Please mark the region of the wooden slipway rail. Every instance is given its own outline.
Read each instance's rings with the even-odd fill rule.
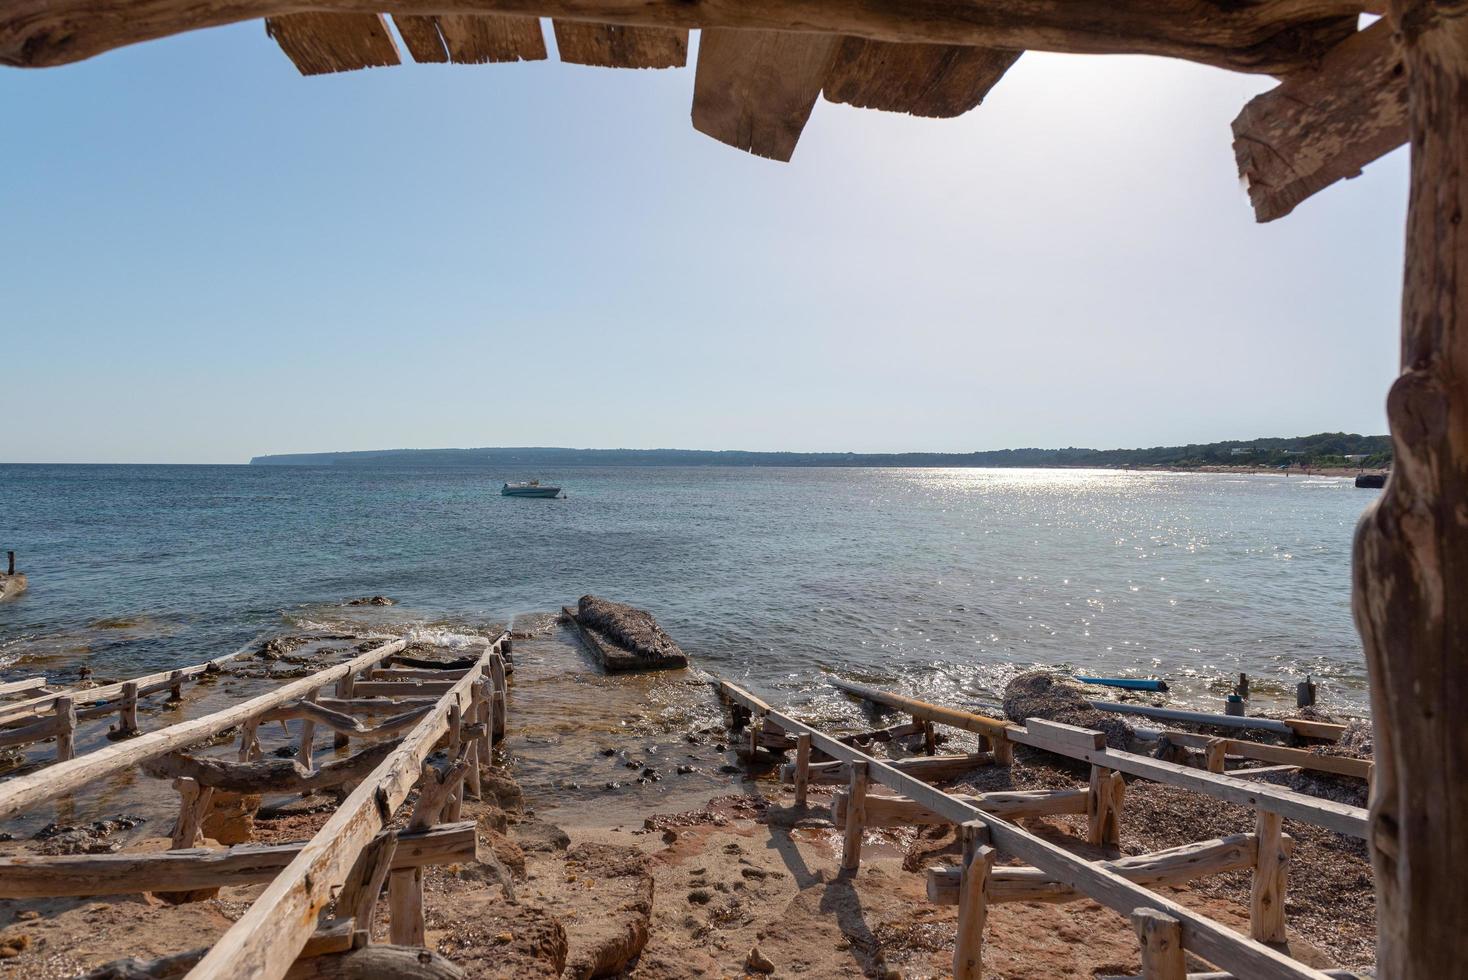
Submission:
[[[212,947],[177,954],[148,965],[127,960],[130,975],[177,975],[190,967],[189,977],[276,980],[308,958],[310,976],[400,975],[403,968],[434,976],[453,967],[424,946],[423,867],[475,859],[478,853],[477,828],[458,819],[464,798],[480,793],[480,763],[489,764],[493,738],[504,731],[509,634],[504,633],[471,658],[438,669],[390,667],[406,644],[399,639],[220,711],[169,726],[0,784],[0,819],[136,765],[158,778],[172,778],[181,800],[171,847],[166,853],[0,858],[0,898],[32,898],[162,891],[186,900],[190,891],[254,882],[271,882],[247,911]],[[195,847],[215,792],[291,794],[345,784],[355,787],[317,835],[304,844],[203,849]],[[258,730],[267,721],[300,719],[298,760],[262,759]],[[241,731],[239,762],[185,755],[181,752],[237,725]],[[338,748],[356,737],[369,743],[351,756],[315,766],[316,726],[333,728]],[[390,946],[371,945],[372,924],[384,882],[389,884]],[[419,795],[406,831],[386,829],[395,812],[416,786]],[[438,748],[448,749],[447,768],[428,762]],[[335,698],[320,697],[323,689],[335,684]],[[141,680],[124,683],[135,696]],[[390,716],[370,725],[355,716],[370,718]]]
[[[1148,913],[1137,926],[1144,943],[1160,929],[1173,943],[1238,976],[1269,979],[1322,980],[1328,976],[1131,881],[1112,868],[1083,859],[975,805],[961,800],[779,711],[736,685],[720,680],[718,688],[723,698],[787,733],[795,734],[802,747],[800,765],[807,765],[811,748],[849,766],[850,786],[847,808],[846,838],[844,866],[852,870],[859,859],[867,785],[872,782],[886,786],[959,827],[965,846],[954,975],[962,980],[980,976],[980,947],[995,849],[1022,858],[1053,879],[1126,916]],[[1003,722],[971,716],[960,727],[978,724],[997,736],[993,726],[1008,728]],[[1183,973],[1149,973],[1152,977],[1181,977]]]
[[[1043,749],[1110,770],[1194,790],[1216,798],[1317,825],[1336,832],[1361,839],[1367,838],[1369,813],[1365,809],[1326,800],[1283,788],[1108,748],[1089,739],[1056,739],[1050,725],[1024,727],[964,711],[933,704],[831,677],[832,685],[863,700],[900,710],[917,717]]]

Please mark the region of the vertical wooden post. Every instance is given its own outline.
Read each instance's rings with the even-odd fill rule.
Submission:
[[[484,679],[479,685],[481,693],[479,722],[483,725],[483,731],[478,741],[479,760],[482,765],[493,766],[493,748],[492,733],[494,728],[495,702],[491,692],[492,679]]]
[[[68,696],[56,697],[53,703],[53,712],[56,718],[57,729],[56,740],[56,761],[66,761],[75,758],[74,735],[77,724],[77,717],[73,699]]]
[[[953,970],[955,980],[978,980],[982,975],[982,943],[987,914],[989,884],[995,856],[995,849],[987,845],[988,827],[980,821],[971,821],[960,825],[959,834],[964,847],[963,864],[960,877],[959,904]]]
[[[1092,765],[1088,797],[1088,842],[1097,846],[1120,846],[1120,813],[1125,787],[1124,779],[1121,774],[1104,767]]]
[[[12,550],[7,550],[7,574],[12,576],[15,575],[15,552]]]
[[[349,672],[337,682],[336,693],[338,698],[347,700],[353,697],[355,679],[353,674]],[[350,745],[350,736],[347,732],[335,731],[333,738],[333,748],[342,748]]]
[[[1206,744],[1205,749],[1205,763],[1208,771],[1216,773],[1224,773],[1226,764],[1226,754],[1227,740],[1223,738],[1210,738]]]
[[[997,735],[991,737],[993,755],[995,765],[1003,767],[1011,767],[1013,763],[1013,743],[1007,736]]]
[[[1282,943],[1286,941],[1285,899],[1289,858],[1282,833],[1282,819],[1279,814],[1259,809],[1256,813],[1257,856],[1251,891],[1250,916],[1250,937],[1259,941]]]
[[[138,697],[138,684],[134,681],[128,681],[123,684],[119,713],[118,733],[124,735],[133,734],[138,731],[137,711]]]
[[[493,697],[494,705],[492,738],[497,741],[505,736],[507,717],[507,677],[503,659],[497,655],[491,658],[490,667],[493,686]]]
[[[241,740],[238,752],[238,761],[243,762],[252,761],[262,753],[258,738],[259,719],[252,718],[243,724],[241,731]]]
[[[172,832],[171,849],[192,848],[197,844],[201,835],[202,826],[212,800],[213,788],[203,787],[194,779],[183,777],[173,780],[173,786],[180,794],[180,811]]]
[[[183,698],[182,687],[184,679],[183,671],[179,670],[175,670],[170,673],[170,679],[171,683],[168,701],[173,702],[180,702]]]
[[[868,782],[868,766],[866,762],[852,762],[850,766],[849,789],[841,866],[842,871],[854,873],[859,868],[864,827],[866,822],[865,801]]]
[[[1178,920],[1161,912],[1148,908],[1140,908],[1133,911],[1131,920],[1141,943],[1142,980],[1186,980],[1185,954],[1182,942],[1181,924]]]
[[[811,737],[809,733],[801,733],[797,738],[795,786],[795,802],[797,807],[804,808],[807,804],[807,797],[811,748]]]
[[[476,800],[483,800],[482,781],[480,767],[483,762],[480,752],[481,739],[472,739],[468,755],[468,771],[466,777],[466,792]],[[466,718],[471,724],[480,717],[482,712],[482,695],[479,684],[470,687],[470,702]]]
[[[298,760],[303,767],[309,771],[314,769],[313,753],[316,723],[310,719],[303,719],[300,736]],[[320,692],[317,688],[305,696],[303,700],[315,703],[319,698]]]
[[[450,705],[448,716],[448,751],[451,756],[457,758],[462,747],[462,713],[459,704]],[[444,808],[444,821],[455,822],[460,818],[465,786],[460,782],[453,792]],[[477,770],[477,764],[470,758],[470,766]],[[464,751],[471,753],[472,747]]]
[[[924,743],[924,751],[926,755],[931,756],[935,755],[937,749],[936,734],[933,722],[925,720],[921,722],[923,731]]]
[[[395,850],[397,833],[394,829],[370,842],[359,855],[337,898],[335,917],[338,921],[354,920],[354,949],[369,944],[375,917],[376,906],[391,865]]]
[[[1408,198],[1400,376],[1386,399],[1394,451],[1393,468],[1385,489],[1357,527],[1353,569],[1353,610],[1366,654],[1375,726],[1375,777],[1370,841],[1377,898],[1378,976],[1412,980],[1454,975],[1468,959],[1468,930],[1461,928],[1462,909],[1468,906],[1468,787],[1459,765],[1468,755],[1468,729],[1462,725],[1462,706],[1468,703],[1468,403],[1468,108],[1468,21],[1460,6],[1443,0],[1390,0],[1388,6],[1407,82],[1411,183]]]

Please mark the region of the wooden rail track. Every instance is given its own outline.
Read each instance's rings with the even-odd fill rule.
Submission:
[[[1088,861],[1023,829],[984,805],[983,798],[964,799],[936,788],[890,762],[873,757],[782,712],[733,684],[720,680],[718,690],[723,699],[756,725],[793,735],[846,768],[849,781],[845,796],[836,806],[844,819],[843,869],[854,874],[859,867],[862,832],[883,806],[920,807],[922,819],[940,819],[956,826],[966,848],[954,887],[953,871],[936,871],[929,882],[936,897],[959,904],[954,974],[960,980],[972,980],[982,974],[982,929],[987,907],[999,895],[1028,893],[1062,901],[1086,897],[1127,916],[1145,911],[1150,928],[1170,929],[1173,943],[1236,975],[1257,978],[1324,978],[1326,974],[1294,960],[1260,941],[1277,937],[1247,937],[1146,888],[1136,880],[1181,881],[1241,865],[1246,855],[1271,899],[1265,912],[1283,911],[1283,875],[1290,847],[1273,813],[1261,818],[1254,834],[1141,856],[1135,863]],[[994,739],[996,745],[1017,739],[1018,731],[1072,755],[1095,751],[1101,734],[1064,726],[1034,725],[1034,733],[1003,722],[894,696],[902,711],[921,704],[935,721],[940,715]],[[1094,817],[1097,797],[1112,798],[1114,779],[1093,780],[1087,809]],[[1031,869],[993,869],[995,851],[1029,861]],[[868,790],[873,783],[898,793],[901,803],[880,803]],[[1165,973],[1144,969],[1145,976],[1174,979],[1184,975],[1169,968]],[[795,773],[797,786],[808,782],[808,774]]]
[[[0,817],[13,816],[100,779],[139,765],[147,775],[172,779],[181,796],[172,849],[163,853],[0,858],[0,899],[162,892],[174,894],[256,882],[270,883],[247,911],[211,948],[184,952],[150,965],[128,960],[129,970],[201,977],[333,976],[414,967],[417,976],[450,975],[453,967],[427,951],[400,948],[423,945],[423,866],[475,859],[478,853],[476,824],[457,822],[462,799],[479,793],[479,766],[488,763],[494,734],[505,730],[507,633],[484,645],[466,667],[458,660],[435,676],[432,667],[385,668],[406,644],[398,639],[224,709],[156,730],[0,784]],[[342,783],[355,786],[312,840],[297,844],[203,849],[195,846],[216,792],[296,794]],[[260,758],[259,729],[262,723],[300,719],[300,753],[296,760]],[[316,726],[366,742],[354,755],[316,767]],[[184,755],[194,745],[235,727],[240,729],[239,761]],[[377,894],[389,882],[393,946],[369,945]],[[131,701],[148,685],[179,680],[182,670],[114,685]],[[419,797],[406,831],[387,829],[395,812],[416,787]],[[75,717],[75,703],[61,692],[47,706],[53,716],[58,705]],[[446,768],[429,760],[441,748],[450,753]],[[87,697],[110,697],[109,687],[87,691]],[[34,724],[9,730],[9,736],[38,730]],[[334,684],[337,698],[320,697]],[[376,672],[389,679],[365,681]]]

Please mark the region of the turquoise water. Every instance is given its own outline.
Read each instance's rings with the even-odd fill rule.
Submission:
[[[590,591],[651,608],[701,667],[799,705],[819,696],[823,670],[960,702],[992,700],[1012,673],[1038,663],[1084,673],[1158,675],[1173,681],[1176,699],[1214,705],[1236,671],[1249,672],[1257,698],[1291,698],[1296,681],[1313,672],[1328,707],[1365,711],[1365,669],[1349,610],[1349,554],[1354,523],[1375,492],[1356,490],[1348,479],[1066,470],[682,468],[602,467],[527,474],[463,468],[0,466],[0,548],[16,548],[32,589],[0,607],[0,680],[44,672],[61,678],[88,662],[102,675],[121,676],[208,659],[279,630],[308,625],[426,626],[479,632],[554,609]],[[499,497],[499,481],[533,476],[563,484],[568,500],[519,500]],[[388,609],[346,609],[343,599],[385,593],[400,603]]]

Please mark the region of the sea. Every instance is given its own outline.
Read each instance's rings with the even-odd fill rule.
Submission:
[[[824,678],[835,674],[958,705],[994,705],[1013,675],[1038,666],[1083,675],[1165,678],[1172,703],[1216,710],[1241,671],[1249,675],[1255,705],[1292,705],[1296,682],[1312,675],[1327,710],[1359,715],[1367,712],[1366,673],[1348,602],[1353,525],[1375,494],[1337,477],[1060,469],[589,467],[531,474],[445,466],[210,466],[0,465],[0,550],[15,549],[31,588],[0,607],[0,681],[41,673],[65,679],[86,664],[97,676],[124,677],[214,658],[282,632],[316,628],[485,634],[510,625],[540,624],[587,592],[651,609],[705,675],[738,679],[776,703],[800,708],[833,697]],[[499,484],[530,475],[566,488],[562,500],[505,498]],[[348,607],[347,599],[390,596],[392,607]]]
[[[639,824],[648,813],[695,809],[718,795],[747,789],[710,681],[725,678],[831,732],[891,724],[832,688],[838,676],[994,715],[1007,682],[1036,667],[1082,676],[1161,677],[1171,688],[1150,701],[1217,711],[1241,672],[1250,676],[1251,711],[1289,709],[1297,681],[1313,676],[1323,708],[1342,717],[1367,714],[1366,671],[1349,609],[1351,536],[1357,519],[1376,494],[1338,477],[1056,469],[777,468],[604,466],[524,473],[479,466],[148,466],[0,465],[0,551],[14,549],[30,589],[0,604],[0,681],[44,675],[53,686],[117,680],[239,653],[220,677],[186,685],[181,703],[148,697],[138,711],[145,732],[220,709],[357,650],[347,635],[407,636],[452,649],[514,630],[508,738],[496,748],[496,764],[520,782],[530,806],[563,826]],[[650,609],[691,658],[690,669],[633,676],[603,674],[557,611],[589,592]],[[165,836],[178,804],[164,784],[128,769],[28,812],[5,829],[23,835],[125,815],[136,818],[130,838]],[[34,743],[0,760],[0,780],[43,770],[56,757],[53,743]],[[533,477],[565,487],[562,499],[503,498],[500,483]],[[317,667],[254,656],[268,639],[289,635],[317,637],[294,653]],[[297,753],[300,722],[261,729],[267,755]],[[77,729],[78,754],[106,747],[113,715]],[[236,747],[223,740],[195,750],[233,759]],[[381,595],[393,606],[352,606],[350,600]],[[314,754],[345,754],[318,737]],[[972,749],[958,732],[946,751]]]

